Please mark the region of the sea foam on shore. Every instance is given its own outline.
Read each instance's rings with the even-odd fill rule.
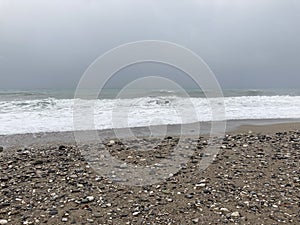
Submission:
[[[128,99],[99,99],[94,102],[94,129],[100,130],[112,128],[139,127],[152,125],[173,124],[203,122],[212,120],[212,113],[208,99],[200,97],[185,98],[176,96],[150,96],[138,98]],[[73,121],[74,117],[74,99],[42,98],[44,99],[16,100],[0,100],[0,134],[18,134],[27,133],[50,132],[73,131],[74,127]],[[225,97],[224,102],[225,112],[224,119],[229,120],[268,119],[287,119],[289,118],[300,119],[300,96],[236,96],[234,97]],[[120,123],[116,121],[116,115],[112,112],[117,112],[117,119],[126,123]],[[83,109],[85,106],[84,99],[81,102]],[[184,112],[180,116],[178,112]]]

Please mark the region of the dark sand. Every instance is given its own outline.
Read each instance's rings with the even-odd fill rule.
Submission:
[[[35,146],[41,146],[57,144],[75,144],[74,132],[70,132],[54,132],[38,133],[34,133],[11,135],[0,135],[0,145],[7,149],[14,149],[19,147],[21,148]],[[267,119],[265,120],[235,120],[227,121],[226,126],[226,132],[237,131],[247,131],[249,125],[249,130],[253,129],[253,131],[257,130],[259,132],[261,129],[264,132],[272,132],[284,130],[297,129],[300,119]],[[183,131],[180,125],[167,125],[167,132],[166,136],[178,136],[178,134],[186,136],[193,136],[195,124],[191,124],[190,129],[188,124]],[[115,132],[111,129],[107,129],[105,130],[99,130],[97,139],[93,139],[93,138],[89,140],[90,136],[87,134],[87,142],[98,142],[100,137],[106,139],[110,138],[115,137]],[[146,127],[138,127],[136,128],[130,128],[136,137],[146,137],[150,136],[150,130]],[[199,124],[200,128],[200,135],[207,136],[211,130],[211,124],[208,122],[203,122]],[[155,130],[160,130],[161,126],[154,126]]]
[[[227,136],[222,139],[216,159],[205,171],[199,170],[198,164],[207,156],[204,152],[207,147],[207,136],[203,130],[203,137],[194,137],[192,130],[185,134],[192,137],[185,139],[185,145],[195,149],[193,155],[186,164],[182,165],[180,170],[169,178],[159,183],[145,186],[128,186],[97,174],[82,155],[82,147],[75,145],[74,138],[71,132],[59,133],[16,135],[0,137],[0,146],[4,146],[0,155],[0,224],[57,224],[246,224],[300,224],[300,123],[292,123],[288,121],[236,121],[229,124]],[[147,145],[128,140],[132,144],[127,147],[118,141],[110,142],[113,137],[110,130],[100,132],[105,139],[105,146],[113,156],[125,162],[138,165],[152,165],[168,158],[178,140],[176,126],[171,127],[167,137],[157,145],[154,139],[144,139],[149,141]],[[138,128],[136,133],[143,137],[147,132],[146,128]],[[95,139],[91,145],[97,153]],[[139,148],[147,148],[145,151],[135,151]]]

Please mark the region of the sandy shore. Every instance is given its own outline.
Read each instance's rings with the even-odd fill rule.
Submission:
[[[214,162],[204,171],[199,170],[198,165],[206,156],[205,151],[208,145],[206,137],[192,137],[184,139],[184,148],[193,148],[193,154],[186,163],[181,165],[177,172],[162,182],[143,186],[129,186],[95,172],[82,153],[83,146],[75,145],[71,132],[62,135],[58,133],[45,134],[4,136],[0,137],[0,146],[4,146],[0,154],[0,224],[60,224],[228,224],[279,224],[283,223],[300,224],[300,137],[300,123],[287,123],[287,121],[256,121],[247,126],[245,121],[229,125],[227,135],[222,139],[218,148],[219,152]],[[178,142],[175,129],[171,130],[170,135],[162,140],[146,138],[147,144],[127,140],[130,147],[112,137],[110,131],[101,131],[105,138],[104,146],[91,145],[94,153],[103,148],[108,149],[111,155],[124,162],[139,166],[158,165],[161,160],[168,159]],[[139,134],[144,135],[143,128],[139,128]],[[145,151],[135,151],[140,148],[145,148]]]

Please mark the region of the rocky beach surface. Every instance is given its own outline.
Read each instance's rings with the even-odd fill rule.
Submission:
[[[184,144],[186,148],[193,147],[194,151],[188,162],[181,166],[179,171],[161,182],[154,184],[142,186],[130,186],[96,173],[91,165],[82,154],[82,147],[74,144],[52,144],[10,149],[0,148],[0,224],[283,224],[300,224],[300,132],[291,126],[287,126],[283,129],[277,126],[278,129],[245,127],[237,131],[229,133],[222,139],[218,147],[219,151],[213,163],[205,171],[200,171],[198,165],[203,158],[208,156],[204,153],[209,142],[207,137],[194,137],[185,139]],[[158,140],[150,140],[146,151],[135,151],[141,147],[145,147],[144,143],[134,143],[128,147],[124,146],[121,140],[107,139],[102,147],[107,148],[112,155],[127,164],[146,165],[156,164],[170,155],[174,146],[178,144],[179,137],[174,136],[167,136],[157,145],[153,144]],[[93,144],[91,148],[96,149],[97,144]]]

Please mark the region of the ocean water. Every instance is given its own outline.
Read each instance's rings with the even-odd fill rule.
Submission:
[[[128,92],[126,96],[118,97],[119,90],[113,89],[107,89],[102,92],[100,96],[94,103],[94,113],[95,129],[102,129],[124,127],[134,127],[167,124],[175,124],[202,121],[208,121],[212,120],[212,113],[209,102],[204,93],[198,90],[187,90],[189,97],[181,95],[180,92],[169,90],[141,90],[135,89]],[[70,90],[31,90],[27,91],[13,90],[0,90],[0,135],[45,132],[66,131],[70,131],[74,130],[73,120],[74,98],[74,91]],[[224,90],[225,117],[227,120],[250,119],[300,119],[300,90]],[[189,110],[187,102],[192,103],[193,110]],[[81,99],[83,108],[86,100]],[[179,114],[180,111],[185,111],[184,116]]]

